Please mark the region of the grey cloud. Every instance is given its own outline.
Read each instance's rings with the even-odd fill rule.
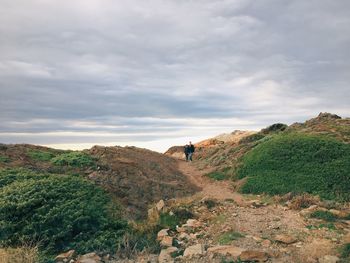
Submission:
[[[330,111],[343,115],[350,115],[350,73],[350,17],[350,1],[315,0],[307,1],[299,0],[285,1],[271,0],[251,1],[245,0],[177,1],[173,0],[127,1],[96,0],[67,2],[57,1],[14,1],[4,0],[0,5],[0,133],[21,132],[31,133],[65,131],[79,132],[84,131],[94,132],[129,133],[132,140],[147,140],[151,137],[133,136],[136,131],[145,132],[160,131],[165,136],[170,130],[178,132],[179,136],[196,127],[201,127],[196,132],[204,135],[207,131],[218,127],[200,124],[202,119],[221,120],[236,118],[253,122],[249,124],[229,123],[219,129],[250,128],[261,128],[275,121],[292,122],[305,119],[323,111]],[[73,123],[92,122],[96,125],[82,127]],[[183,120],[191,118],[191,124],[174,121],[176,118]],[[16,141],[8,137],[0,135],[0,141]],[[108,139],[124,140],[128,139],[113,137]],[[83,138],[90,142],[97,138]],[[32,140],[40,144],[40,139]]]

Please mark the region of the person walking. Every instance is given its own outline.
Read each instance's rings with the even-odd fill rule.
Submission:
[[[192,144],[190,140],[188,147],[188,153],[189,151],[188,156],[188,158],[187,159],[192,162],[192,158],[194,151],[195,153],[195,148],[193,144]]]
[[[189,160],[189,155],[190,147],[187,143],[184,147],[184,150],[186,162]]]

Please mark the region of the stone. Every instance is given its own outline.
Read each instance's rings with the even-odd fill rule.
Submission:
[[[73,257],[75,253],[75,250],[68,250],[70,251],[57,255],[59,256],[56,256],[55,260],[56,262],[60,262],[61,261],[66,262],[70,261]]]
[[[330,209],[329,212],[336,216],[340,218],[344,218],[348,216],[349,214],[347,212],[334,209]]]
[[[186,232],[186,231],[185,227],[180,227],[176,226],[176,231],[180,233]]]
[[[208,253],[218,254],[226,256],[227,254],[235,258],[236,259],[239,257],[244,250],[244,249],[234,246],[226,245],[222,245],[224,246],[216,246],[208,248]]]
[[[275,241],[280,242],[286,244],[291,244],[297,242],[297,239],[289,235],[285,234],[279,234],[281,235],[276,235],[274,239]]]
[[[185,225],[183,225],[184,227],[195,228],[201,227],[202,225],[198,220],[194,219],[188,219]]]
[[[262,241],[261,244],[263,247],[267,247],[266,248],[271,246],[271,241],[267,239],[266,239]]]
[[[340,260],[337,256],[327,255],[323,257],[318,260],[319,263],[336,263],[340,261]]]
[[[190,238],[190,236],[186,233],[182,232],[183,233],[179,233],[181,234],[177,237],[181,240],[189,240]]]
[[[243,261],[264,262],[268,260],[269,256],[266,252],[261,251],[249,250],[245,250],[247,251],[243,251],[240,256],[240,260]]]
[[[156,208],[159,212],[162,211],[165,206],[165,204],[164,200],[161,200],[156,204]]]
[[[177,251],[178,249],[175,247],[168,247],[170,248],[162,249],[158,257],[158,262],[161,263],[173,263],[174,261],[174,260],[171,256],[172,253]]]
[[[168,236],[168,230],[170,229],[164,229],[160,230],[157,234],[157,240],[160,241],[166,236]]]
[[[200,244],[195,244],[197,245],[190,246],[185,249],[184,253],[184,257],[191,257],[197,255],[203,255],[205,252],[204,245]]]
[[[168,236],[164,236],[160,242],[160,245],[164,247],[171,247],[173,243],[173,237]]]
[[[76,262],[77,263],[98,263],[102,262],[101,259],[96,253],[92,252],[93,253],[88,253],[81,256],[80,256]]]

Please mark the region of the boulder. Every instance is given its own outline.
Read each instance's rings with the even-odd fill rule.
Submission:
[[[337,256],[327,255],[323,257],[318,260],[319,263],[336,263],[340,261],[340,260]]]
[[[159,231],[157,235],[157,240],[160,241],[166,236],[168,236],[168,230],[170,229],[163,229]]]
[[[236,259],[239,257],[244,250],[244,249],[234,246],[226,245],[222,245],[224,246],[217,246],[208,248],[208,253],[218,254],[226,256],[227,254],[235,258]]]
[[[171,253],[176,252],[178,249],[175,247],[168,247],[170,248],[162,249],[158,257],[158,262],[161,263],[173,263],[174,261],[175,260],[171,257]]]
[[[183,225],[183,227],[193,228],[197,228],[202,226],[202,223],[195,219],[188,219],[186,223],[186,224]]]
[[[289,235],[285,234],[279,234],[281,235],[276,235],[274,239],[275,241],[280,242],[286,244],[291,244],[297,242],[297,239]]]
[[[70,261],[73,257],[75,253],[75,250],[68,250],[70,251],[61,254],[57,256],[56,255],[55,261],[58,262],[66,262]]]
[[[100,257],[95,253],[94,252],[92,253],[85,254],[81,256],[80,256],[76,262],[77,263],[100,263],[102,262]]]
[[[161,200],[156,204],[156,208],[158,211],[162,211],[165,206],[165,204],[164,200]]]
[[[164,236],[160,242],[160,245],[163,247],[171,247],[173,243],[173,237],[168,236]]]
[[[269,256],[266,252],[260,251],[250,250],[246,250],[241,253],[240,258],[241,261],[256,262],[264,262],[268,260]]]
[[[203,255],[205,252],[204,245],[200,244],[195,244],[197,245],[190,246],[185,249],[184,253],[184,257],[191,257],[197,255]]]

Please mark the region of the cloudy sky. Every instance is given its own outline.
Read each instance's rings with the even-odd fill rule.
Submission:
[[[0,143],[32,143],[64,148],[85,148],[95,144],[112,145],[134,145],[162,151],[173,144],[182,144],[237,129],[259,129],[276,122],[291,123],[297,121],[303,121],[324,111],[335,113],[345,117],[350,115],[350,0],[258,0],[74,0],[70,1],[54,0],[0,0]]]

